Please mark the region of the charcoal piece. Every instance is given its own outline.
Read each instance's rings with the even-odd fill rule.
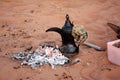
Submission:
[[[112,23],[107,23],[108,26],[117,33],[117,36],[116,36],[119,40],[120,38],[120,26],[118,26]]]
[[[26,51],[31,51],[33,47],[31,46],[29,46],[29,47],[24,50]]]
[[[22,60],[26,58],[27,54],[23,53],[24,52],[20,52],[18,53],[13,55],[12,57],[13,59]]]

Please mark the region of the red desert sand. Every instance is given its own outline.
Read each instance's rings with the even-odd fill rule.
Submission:
[[[112,41],[117,39],[116,34],[112,29],[108,27],[107,22],[110,22],[115,24],[120,25],[120,0],[0,0],[0,70],[0,80],[120,80],[120,66],[113,64],[108,61],[107,50],[105,51],[97,51],[84,45],[81,45],[80,48],[79,54],[72,58],[75,58],[73,59],[80,58],[80,62],[77,63],[72,65],[66,64],[68,65],[60,66],[55,66],[55,69],[51,69],[50,65],[46,65],[36,68],[38,69],[31,69],[30,66],[20,66],[20,62],[11,59],[12,55],[21,51],[23,51],[32,47],[32,50],[35,50],[40,44],[47,43],[54,43],[60,46],[61,44],[61,39],[60,35],[54,32],[51,32],[47,33],[44,31],[51,27],[57,27],[61,28],[63,26],[66,14],[69,14],[71,21],[73,21],[75,25],[84,25],[85,28],[88,33],[88,38],[86,42],[89,42],[100,46],[104,48],[107,48],[107,42]]]

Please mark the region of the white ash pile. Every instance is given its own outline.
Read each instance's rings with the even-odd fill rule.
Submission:
[[[11,57],[15,60],[20,60],[21,61],[21,65],[28,65],[32,67],[33,68],[38,67],[36,66],[41,66],[45,64],[50,64],[52,68],[53,69],[55,65],[65,65],[63,64],[68,63],[69,59],[62,54],[59,50],[59,49],[55,47],[56,48],[49,46],[39,46],[33,53],[27,52],[20,52],[16,54],[15,54]]]

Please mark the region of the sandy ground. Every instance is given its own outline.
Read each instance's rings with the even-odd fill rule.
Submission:
[[[59,45],[61,45],[61,39],[59,34],[55,33],[46,33],[45,30],[49,28],[54,26],[58,27],[62,27],[64,23],[66,13],[70,15],[70,19],[77,25],[84,25],[89,35],[89,37],[86,41],[93,43],[102,47],[106,48],[106,43],[109,41],[116,40],[116,33],[109,28],[106,24],[107,22],[111,22],[120,25],[120,13],[119,15],[120,9],[120,1],[118,0],[0,0],[0,70],[0,80],[120,80],[120,67],[109,62],[107,56],[107,51],[97,51],[91,48],[89,48],[85,46],[84,45],[80,46],[80,51],[76,58],[80,58],[82,60],[78,63],[73,65],[67,66],[56,66],[54,70],[48,65],[43,66],[38,68],[34,70],[32,69],[28,66],[20,66],[20,64],[18,61],[14,61],[11,59],[11,55],[24,50],[32,46],[33,50],[37,47],[42,43],[47,42],[54,42]]]

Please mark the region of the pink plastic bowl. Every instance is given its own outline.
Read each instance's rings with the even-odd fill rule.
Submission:
[[[111,63],[115,64],[120,66],[120,47],[116,47],[119,46],[120,46],[120,39],[118,40],[112,41],[107,43],[107,47],[108,59]],[[118,45],[118,43],[119,43],[119,44]]]

